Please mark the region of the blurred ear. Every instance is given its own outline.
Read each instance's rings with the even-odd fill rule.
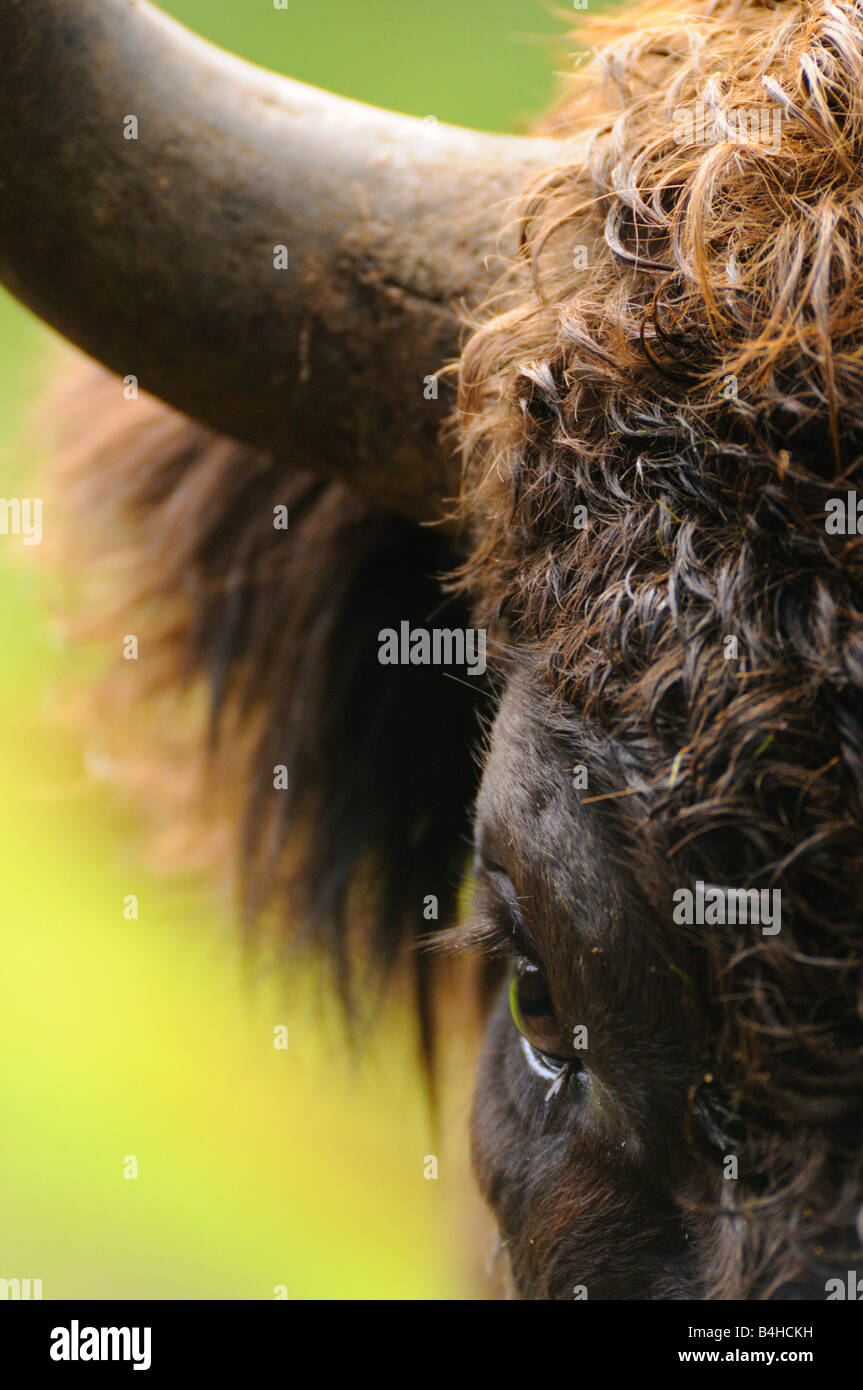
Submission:
[[[460,668],[380,664],[379,634],[383,628],[468,626],[470,619],[459,601],[444,597],[435,577],[457,561],[441,531],[378,511],[337,485],[292,472],[284,462],[213,434],[149,398],[126,402],[120,381],[90,367],[67,388],[66,428],[73,442],[55,471],[76,566],[84,576],[86,629],[120,648],[123,634],[140,634],[135,700],[145,702],[168,690],[206,691],[207,714],[198,722],[198,745],[208,745],[207,786],[215,797],[228,785],[235,794],[233,849],[247,923],[270,923],[287,938],[300,936],[323,948],[334,962],[342,996],[352,998],[352,982],[389,976],[409,946],[451,921],[466,849],[477,772],[472,749],[482,688]],[[428,1028],[430,958],[410,952],[424,1030]]]

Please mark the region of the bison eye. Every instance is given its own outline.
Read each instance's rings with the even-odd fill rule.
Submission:
[[[545,977],[536,966],[525,961],[517,964],[510,983],[510,1004],[512,1016],[518,1030],[534,1050],[553,1063],[559,1064],[572,1060],[573,1049],[567,1030],[558,1021]]]

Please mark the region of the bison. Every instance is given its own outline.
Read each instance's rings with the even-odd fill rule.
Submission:
[[[232,814],[244,919],[303,936],[328,952],[349,1009],[382,977],[412,970],[423,1042],[432,1058],[446,949],[479,951],[487,1027],[472,1125],[475,1175],[497,1219],[515,1293],[526,1299],[827,1299],[861,1259],[863,1074],[863,564],[855,490],[863,484],[863,7],[854,0],[651,0],[587,23],[591,52],[532,137],[495,137],[388,114],[261,72],[206,45],[141,0],[4,0],[0,5],[0,279],[33,310],[96,360],[72,386],[56,483],[66,500],[91,630],[144,634],[148,693],[186,685],[201,707],[210,795]]]

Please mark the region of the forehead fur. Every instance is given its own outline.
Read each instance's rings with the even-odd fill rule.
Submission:
[[[593,945],[607,949],[612,928],[620,928],[619,892],[610,845],[606,843],[599,818],[582,809],[572,776],[573,761],[588,755],[577,722],[556,709],[554,700],[519,673],[509,683],[501,700],[477,804],[476,839],[484,860],[502,864],[515,884],[546,960],[566,960],[571,949]]]

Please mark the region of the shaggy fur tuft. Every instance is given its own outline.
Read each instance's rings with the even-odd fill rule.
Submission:
[[[461,599],[444,600],[434,577],[455,561],[443,534],[376,511],[343,489],[292,471],[288,464],[212,434],[149,398],[126,401],[120,380],[89,367],[65,384],[62,417],[71,444],[54,477],[66,513],[67,571],[80,579],[74,614],[78,630],[119,653],[126,633],[139,637],[139,660],[121,661],[109,672],[100,707],[101,733],[113,718],[148,769],[155,759],[141,721],[154,705],[172,738],[171,761],[151,794],[163,822],[174,792],[206,743],[202,796],[222,809],[230,831],[219,852],[233,860],[248,924],[267,922],[275,936],[302,937],[331,954],[346,1003],[362,997],[351,976],[387,978],[405,947],[451,920],[467,847],[476,770],[470,749],[477,730],[477,691],[447,667],[380,666],[378,632],[406,620],[417,626],[463,626],[469,621]],[[432,1044],[428,989],[433,960],[423,953],[413,960],[424,1039]],[[423,909],[428,894],[438,898],[438,918],[426,921]],[[275,507],[288,507],[288,530],[274,528]],[[288,769],[288,790],[273,786],[278,766]]]

